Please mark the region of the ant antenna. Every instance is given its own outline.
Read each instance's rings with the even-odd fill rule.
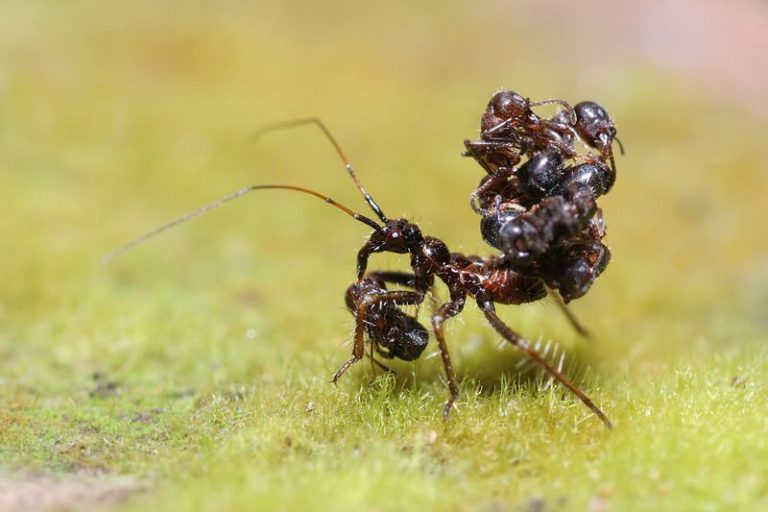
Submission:
[[[158,235],[178,225],[203,215],[229,202],[255,190],[276,189],[290,190],[312,195],[341,210],[355,219],[377,230],[382,229],[376,222],[356,212],[328,197],[313,190],[301,187],[288,185],[254,185],[239,190],[156,228],[121,246],[106,255],[102,259],[102,263],[106,264],[115,258],[132,249],[145,241]]]
[[[623,145],[621,142],[618,138],[619,137],[614,136],[614,140],[618,143],[620,149],[621,155],[625,155],[625,153]]]
[[[273,131],[292,128],[309,124],[314,124],[319,127],[335,149],[345,166],[348,173],[363,196],[366,202],[383,223],[387,224],[388,220],[382,210],[372,197],[366,190],[358,178],[351,164],[338,143],[324,123],[319,118],[313,117],[309,117],[273,123],[265,125],[255,131],[254,136],[258,138],[264,134]]]

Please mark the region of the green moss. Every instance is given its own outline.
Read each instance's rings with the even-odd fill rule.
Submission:
[[[576,337],[551,303],[499,309],[506,321],[531,339],[557,340],[567,352],[566,368],[617,424],[610,432],[577,400],[540,378],[515,371],[519,358],[510,347],[496,348],[497,337],[472,307],[448,328],[448,340],[463,383],[458,407],[448,424],[440,416],[446,393],[439,357],[394,366],[399,376],[372,376],[369,363],[358,364],[335,388],[327,380],[348,354],[353,321],[340,300],[354,276],[354,258],[366,229],[314,199],[277,193],[252,196],[140,247],[104,268],[98,257],[141,232],[248,183],[284,182],[316,188],[357,209],[365,207],[326,143],[310,129],[274,136],[257,145],[246,136],[261,122],[313,114],[325,117],[385,211],[410,216],[458,251],[486,253],[466,198],[481,176],[476,164],[458,157],[463,139],[475,133],[477,117],[492,89],[502,82],[535,96],[551,94],[547,79],[568,74],[524,56],[518,63],[532,70],[524,78],[472,57],[474,46],[447,36],[459,30],[481,47],[493,31],[459,27],[446,12],[419,12],[423,34],[443,35],[449,47],[430,48],[415,38],[423,63],[386,29],[409,17],[406,4],[367,14],[337,4],[320,13],[287,7],[117,6],[107,17],[98,3],[82,1],[65,12],[53,4],[20,3],[0,9],[0,45],[13,72],[4,82],[0,136],[1,261],[0,270],[0,469],[6,473],[91,471],[133,476],[149,489],[123,505],[126,509],[179,510],[305,509],[322,510],[600,510],[761,510],[768,507],[766,341],[767,246],[753,231],[766,214],[764,175],[757,158],[767,133],[764,121],[717,108],[681,88],[668,87],[665,74],[627,67],[625,84],[562,93],[569,97],[609,97],[629,155],[620,159],[618,186],[603,202],[614,260],[593,291],[573,308],[596,334],[592,345]],[[373,267],[404,268],[403,258],[373,258]],[[334,36],[326,39],[309,29],[319,23],[333,24]],[[737,139],[712,137],[735,130],[744,135]]]

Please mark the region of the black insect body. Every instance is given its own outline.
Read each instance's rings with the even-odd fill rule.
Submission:
[[[326,127],[317,119],[311,118],[272,125],[263,131],[309,124],[317,125],[335,147],[353,181],[380,222],[368,218],[313,190],[287,185],[263,185],[247,187],[152,231],[107,255],[109,259],[174,226],[203,214],[251,191],[265,189],[285,189],[312,195],[323,200],[373,229],[357,256],[357,282],[351,285],[346,292],[346,304],[355,317],[355,330],[352,355],[335,373],[332,380],[336,382],[349,368],[365,356],[366,336],[371,346],[381,357],[414,360],[423,352],[428,340],[426,330],[416,319],[401,310],[401,306],[420,305],[434,286],[436,278],[447,286],[450,300],[439,306],[430,319],[446,374],[450,395],[443,411],[446,420],[458,396],[459,390],[444,334],[444,322],[462,312],[468,296],[475,300],[489,323],[502,337],[521,350],[547,372],[571,391],[610,428],[611,423],[601,409],[525,339],[506,325],[496,314],[495,304],[521,304],[542,299],[547,293],[546,284],[540,277],[523,274],[514,269],[507,258],[500,256],[483,258],[450,252],[445,243],[434,237],[423,235],[418,226],[406,219],[389,219],[359,181],[351,165]],[[369,259],[375,253],[392,253],[409,255],[410,272],[367,272]],[[397,285],[400,289],[387,289],[387,283]],[[386,367],[371,357],[374,363]]]
[[[534,103],[511,91],[500,91],[493,96],[481,120],[481,140],[476,142],[465,141],[466,154],[473,157],[487,173],[471,196],[471,206],[481,217],[481,234],[487,243],[502,251],[513,268],[525,274],[541,278],[567,302],[584,294],[610,261],[610,251],[601,241],[606,231],[596,199],[611,190],[616,174],[612,151],[613,139],[617,140],[615,126],[605,110],[595,102],[581,102],[572,108],[561,99]],[[543,103],[558,103],[565,107],[548,120],[539,116],[529,107]],[[601,154],[578,154],[574,148],[577,142],[585,148],[596,148]],[[520,158],[507,158],[512,152]]]

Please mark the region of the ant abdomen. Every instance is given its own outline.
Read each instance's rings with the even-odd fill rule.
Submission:
[[[606,269],[611,257],[610,249],[601,242],[581,242],[555,248],[543,256],[540,270],[542,277],[550,288],[558,290],[561,296],[566,303],[587,293],[597,278]]]
[[[599,161],[589,162],[571,167],[567,169],[557,187],[553,192],[555,194],[563,194],[569,189],[577,188],[588,188],[593,197],[596,198],[608,192],[613,186],[615,179],[615,174],[604,162]]]
[[[517,174],[524,186],[527,193],[534,198],[541,198],[548,194],[561,180],[564,170],[562,157],[557,151],[547,151],[537,154],[532,157],[523,165],[519,169]]]

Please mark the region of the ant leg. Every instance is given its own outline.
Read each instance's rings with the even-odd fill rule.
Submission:
[[[373,363],[374,363],[380,368],[386,372],[395,375],[397,373],[388,366],[376,359],[372,356]],[[373,346],[378,354],[383,357],[388,357],[389,355],[383,351],[377,346]]]
[[[456,291],[453,295],[451,301],[440,306],[432,317],[432,324],[434,333],[438,343],[448,382],[450,396],[444,407],[443,412],[444,421],[448,419],[451,410],[458,397],[459,389],[455,373],[453,369],[443,331],[443,325],[444,321],[459,314],[463,310],[465,303],[465,295],[461,292]]]
[[[470,205],[475,212],[482,216],[486,216],[492,213],[494,210],[482,208],[479,203],[479,196],[483,195],[490,189],[503,183],[511,177],[514,173],[514,168],[504,167],[500,167],[470,195]]]
[[[358,282],[361,281],[366,274],[367,270],[368,261],[371,255],[383,251],[381,245],[370,240],[368,240],[360,249],[357,254],[356,269]],[[377,272],[370,272],[369,276],[379,275],[379,276],[387,274],[392,275],[397,273]],[[399,284],[404,284],[397,281],[390,281]],[[411,286],[415,288],[417,286]]]
[[[541,366],[553,377],[565,386],[599,417],[608,428],[612,428],[612,424],[605,414],[590,398],[559,371],[554,367],[525,339],[511,329],[496,315],[494,303],[489,300],[478,300],[478,304],[492,327],[508,341],[515,346],[523,351],[537,363]]]
[[[398,284],[410,288],[417,288],[417,279],[414,273],[391,271],[372,271],[365,275],[366,279],[379,280],[388,283]]]
[[[486,130],[484,130],[483,135],[485,137],[490,136],[512,124],[513,120],[511,118],[505,120]]]
[[[369,352],[369,356],[371,363],[372,377],[372,381],[375,377],[375,367],[377,366],[385,372],[390,374],[396,375],[396,372],[386,365],[375,358],[374,353],[374,348],[381,356],[382,352],[374,343],[371,343],[370,351]]]
[[[485,170],[487,174],[492,175],[496,172],[495,171],[486,160],[484,155],[477,151],[476,146],[481,145],[481,142],[475,142],[465,139],[464,143],[466,150],[462,155],[471,157],[477,161],[481,167]]]
[[[388,303],[395,306],[421,304],[424,298],[424,293],[405,291],[392,291],[384,293],[373,294],[366,297],[358,306],[356,314],[356,325],[352,357],[342,364],[331,379],[334,385],[338,380],[352,365],[361,360],[364,356],[364,337],[366,313],[368,309],[382,303]]]
[[[375,280],[378,279],[386,283],[392,283],[413,289],[426,295],[427,292],[432,289],[433,285],[431,278],[424,277],[420,278],[411,273],[392,271],[376,271],[366,274],[366,278]],[[417,317],[422,303],[418,302],[416,315]]]
[[[544,105],[551,104],[558,104],[562,106],[568,113],[571,120],[571,124],[575,125],[577,121],[577,117],[573,108],[569,103],[563,100],[557,99],[547,99],[539,101],[529,103],[531,107]]]
[[[577,333],[585,338],[590,339],[591,335],[589,331],[576,317],[564,302],[561,296],[556,290],[548,289],[549,293],[554,299],[562,313],[563,313],[573,328]]]
[[[496,173],[499,167],[507,167],[511,168],[518,164],[522,158],[519,148],[507,140],[487,140],[475,141],[465,140],[464,143],[467,150],[462,156],[470,156],[474,158],[488,174],[492,175]],[[503,166],[496,164],[495,168],[487,159],[489,154],[500,149],[505,149],[507,153],[503,155],[506,159]],[[500,156],[497,154],[492,156]]]

